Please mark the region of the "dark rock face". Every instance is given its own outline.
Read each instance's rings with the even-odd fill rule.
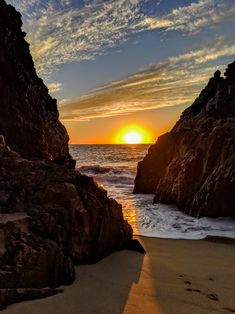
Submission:
[[[21,30],[22,25],[21,16],[12,6],[6,5],[5,1],[0,0],[0,133],[4,136],[7,143],[12,149],[20,153],[23,157],[31,159],[53,159],[62,156],[69,157],[68,148],[68,135],[63,125],[59,122],[56,101],[49,96],[47,87],[44,85],[42,80],[37,76],[29,49],[29,44],[24,40],[25,34]]]
[[[61,285],[67,285],[72,283],[75,277],[74,264],[91,263],[98,261],[114,251],[131,246],[132,230],[128,223],[123,219],[122,208],[116,201],[107,197],[107,192],[97,186],[92,179],[80,174],[75,169],[75,161],[71,160],[68,150],[68,139],[67,132],[58,119],[58,113],[55,101],[48,95],[48,91],[42,80],[37,77],[29,51],[28,45],[24,40],[24,35],[21,31],[21,22],[20,15],[12,6],[6,5],[5,1],[0,0],[0,135],[0,182],[0,309],[11,303],[48,296],[58,292],[55,288]]]
[[[235,216],[235,102],[235,62],[229,65],[225,73],[225,78],[220,77],[220,71],[216,71],[206,87],[192,105],[184,111],[180,119],[169,133],[162,135],[154,145],[150,147],[147,155],[138,165],[138,170],[135,182],[134,193],[155,193],[154,202],[159,202],[176,205],[183,211],[188,214],[195,216],[209,216],[213,217],[222,216]]]
[[[74,279],[74,269],[73,264],[92,263],[97,261],[114,251],[123,248],[132,236],[132,231],[128,224],[123,220],[121,205],[107,197],[107,192],[97,187],[92,179],[80,174],[74,170],[69,168],[67,164],[62,166],[49,161],[28,161],[9,149],[6,145],[0,144],[0,192],[0,288],[29,288],[56,287],[62,284],[71,284]]]
[[[4,138],[0,135],[0,302],[0,308],[8,304],[22,300],[41,297],[53,294],[51,290],[45,291],[40,289],[47,287],[53,288],[63,285],[67,285],[73,283],[75,277],[74,264],[93,263],[98,261],[114,251],[129,247],[132,236],[132,229],[123,218],[121,206],[115,200],[107,198],[107,192],[97,187],[92,178],[82,175],[71,168],[69,161],[62,166],[50,161],[31,161],[24,159],[17,153],[11,150],[4,142]],[[18,293],[19,288],[24,289]]]

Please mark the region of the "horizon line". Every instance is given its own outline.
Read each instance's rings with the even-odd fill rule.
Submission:
[[[134,144],[122,143],[69,143],[69,145],[124,145],[128,146],[141,145],[153,145],[154,143],[154,142],[152,143],[138,143]]]

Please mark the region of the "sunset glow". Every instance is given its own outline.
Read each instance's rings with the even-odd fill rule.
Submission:
[[[138,142],[145,143],[155,141],[158,136],[171,129],[182,113],[193,102],[207,82],[214,70],[218,68],[223,73],[226,66],[235,59],[235,40],[234,36],[235,20],[234,16],[235,8],[235,0],[182,0],[174,1],[152,0],[72,0],[47,0],[43,1],[29,0],[6,0],[9,4],[13,5],[21,12],[25,30],[37,72],[47,85],[50,95],[57,100],[61,120],[66,127],[70,138],[70,143],[89,144],[126,144],[125,136],[129,133],[136,132],[142,137]],[[144,130],[129,129],[122,133],[122,128],[131,124],[140,125]]]
[[[151,143],[152,141],[151,137],[149,133],[144,127],[137,125],[129,125],[127,126],[122,128],[117,134],[115,139],[115,143],[118,144],[138,144]]]
[[[141,134],[140,134],[136,132],[129,132],[131,133],[127,133],[124,138],[125,142],[128,144],[140,144],[142,142],[142,138]]]

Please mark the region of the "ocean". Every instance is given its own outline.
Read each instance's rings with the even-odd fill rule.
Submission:
[[[149,146],[144,144],[132,145],[70,145],[70,153],[77,162],[76,168],[82,173],[93,177],[97,184],[107,190],[108,196],[115,199],[122,204],[124,216],[132,226],[135,235],[149,236],[150,237],[180,239],[202,239],[209,235],[235,238],[235,219],[229,218],[201,218],[199,219],[186,215],[178,210],[173,204],[172,206],[161,204],[153,204],[153,195],[133,194],[134,180],[136,174],[137,164],[147,153]]]

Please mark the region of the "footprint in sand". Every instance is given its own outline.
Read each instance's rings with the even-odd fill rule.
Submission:
[[[185,290],[190,292],[194,292],[201,293],[201,290],[197,289],[187,288]]]
[[[189,285],[193,284],[189,281],[184,281],[185,284]]]
[[[201,293],[201,290],[199,289],[188,288],[190,287],[184,289],[187,290],[185,291],[192,292]],[[188,280],[185,280],[184,283],[186,285],[192,285],[192,282]],[[179,278],[183,278],[184,276],[181,274],[178,275]]]
[[[214,301],[219,301],[218,295],[214,294],[210,294],[206,295],[209,296],[207,297]]]
[[[197,289],[189,288],[184,289],[189,292],[194,292],[201,293],[201,290]],[[184,284],[188,285],[192,285],[191,281],[187,280],[186,281],[185,279]]]
[[[209,294],[205,294],[208,298],[214,301],[219,301],[219,298],[217,294],[211,293]],[[195,289],[191,288],[187,287],[189,288],[185,288],[186,291],[191,292],[202,293],[200,289]],[[225,310],[231,313],[235,313],[235,310],[231,308],[225,307],[224,306],[224,310]],[[186,285],[192,285],[192,282],[188,280],[185,280],[184,283]],[[208,280],[213,281],[214,281],[214,278],[210,277],[208,277]],[[178,275],[178,277],[183,278],[183,275]]]

